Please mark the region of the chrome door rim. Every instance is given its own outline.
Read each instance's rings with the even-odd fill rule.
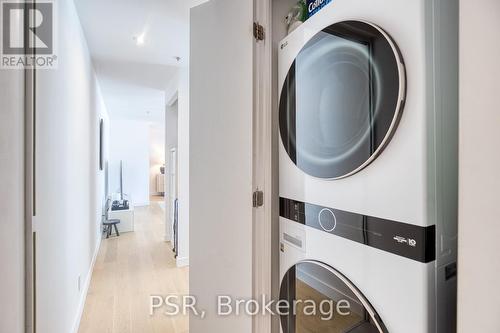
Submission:
[[[289,268],[288,269],[285,274],[286,275],[290,269],[302,263],[307,263],[311,264],[316,265],[325,269],[334,275],[344,283],[354,294],[361,302],[363,306],[369,314],[374,323],[378,329],[379,333],[388,333],[388,332],[380,317],[367,299],[351,281],[341,273],[332,267],[322,262],[314,260],[303,260],[296,263]],[[280,283],[280,290],[281,288],[282,280]],[[280,325],[282,328],[282,324],[280,321]]]
[[[381,34],[389,44],[393,52],[397,64],[398,80],[399,87],[398,92],[398,98],[394,115],[388,130],[381,143],[379,146],[369,158],[357,168],[341,176],[329,178],[324,178],[311,175],[301,169],[301,171],[314,178],[324,180],[338,180],[346,178],[359,172],[365,168],[377,158],[387,146],[394,135],[400,121],[403,111],[406,99],[407,85],[406,70],[403,58],[400,51],[392,37],[377,25],[368,21],[356,19],[346,19],[330,24],[329,26],[351,21],[364,23],[374,28],[381,33]],[[284,148],[284,144],[281,135],[279,135],[282,148]],[[281,97],[286,80],[284,80],[280,93]],[[316,34],[303,44],[305,46]],[[295,60],[303,47],[302,47],[294,58]],[[328,27],[328,26],[320,30],[321,32]],[[286,155],[290,158],[288,151]]]

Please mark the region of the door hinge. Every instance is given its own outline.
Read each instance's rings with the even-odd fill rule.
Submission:
[[[263,206],[264,202],[264,195],[263,191],[257,190],[253,193],[253,207],[256,208]]]
[[[263,26],[256,22],[255,21],[253,27],[254,38],[258,41],[263,41],[265,38],[265,30]]]

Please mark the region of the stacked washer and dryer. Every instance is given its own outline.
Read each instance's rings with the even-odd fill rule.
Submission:
[[[458,3],[452,0],[334,0],[285,38],[279,45],[279,116],[280,138],[279,158],[281,299],[296,303],[302,311],[306,300],[329,301],[343,308],[331,318],[297,311],[281,316],[281,330],[285,333],[314,332],[339,332],[442,333],[455,332],[457,232],[458,70]]]

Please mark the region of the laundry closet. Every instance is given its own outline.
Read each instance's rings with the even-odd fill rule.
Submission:
[[[300,303],[329,301],[334,305],[347,304],[348,316],[338,310],[326,321],[319,312],[312,316],[300,311],[280,317],[280,328],[283,333],[310,331],[319,332],[456,332],[458,146],[458,3],[454,1],[394,1],[339,0],[335,1],[273,1],[273,101],[277,141],[274,152],[277,162],[279,221],[275,225],[279,270],[275,283],[279,285],[279,300]]]
[[[190,245],[190,292],[198,296],[198,304],[209,312],[205,320],[191,317],[190,330],[199,331],[268,332],[271,321],[274,332],[363,332],[450,333],[455,331],[457,210],[458,84],[458,1],[345,0],[296,2],[290,0],[252,1],[213,0],[191,10],[190,106]],[[215,315],[214,292],[256,299],[263,295],[291,303],[309,300],[331,304],[334,311],[332,318],[295,313],[278,316],[228,317],[222,320]],[[341,314],[347,305],[348,315]]]

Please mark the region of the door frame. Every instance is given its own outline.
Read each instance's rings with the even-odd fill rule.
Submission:
[[[35,333],[37,330],[37,297],[36,242],[37,238],[36,221],[36,130],[36,82],[37,68],[24,68],[24,178],[24,210],[25,214],[24,225],[24,283],[25,287],[24,304],[24,311],[25,333]],[[28,3],[24,4],[24,18],[28,21]],[[25,39],[28,38],[28,29],[24,29]],[[36,56],[35,50],[31,50],[31,55]],[[25,53],[28,54],[27,44],[25,47]],[[35,20],[34,16],[30,20]]]
[[[273,232],[278,204],[277,195],[277,188],[274,184],[276,179],[277,161],[276,157],[273,153],[274,136],[277,135],[275,120],[273,116],[272,97],[272,30],[272,5],[271,0],[254,0],[254,21],[263,26],[265,33],[264,40],[258,41],[254,39],[254,100],[253,131],[253,183],[254,189],[264,192],[263,206],[254,208],[253,221],[253,299],[260,301],[265,296],[266,302],[275,299],[276,293],[273,287],[273,268],[278,262],[278,243]],[[253,317],[253,333],[271,333],[273,325],[273,316],[260,314]]]
[[[25,144],[24,148],[25,154],[25,168],[24,172],[25,176],[25,182],[24,186],[25,194],[25,216],[24,231],[25,236],[24,252],[25,260],[24,264],[25,270],[24,274],[25,276],[25,311],[24,315],[25,321],[25,333],[31,333],[36,332],[36,227],[35,222],[36,212],[35,181],[36,183],[35,162],[36,147],[35,143],[36,127],[36,110],[35,106],[36,94],[36,69],[24,69],[25,91],[24,109],[25,125]]]

